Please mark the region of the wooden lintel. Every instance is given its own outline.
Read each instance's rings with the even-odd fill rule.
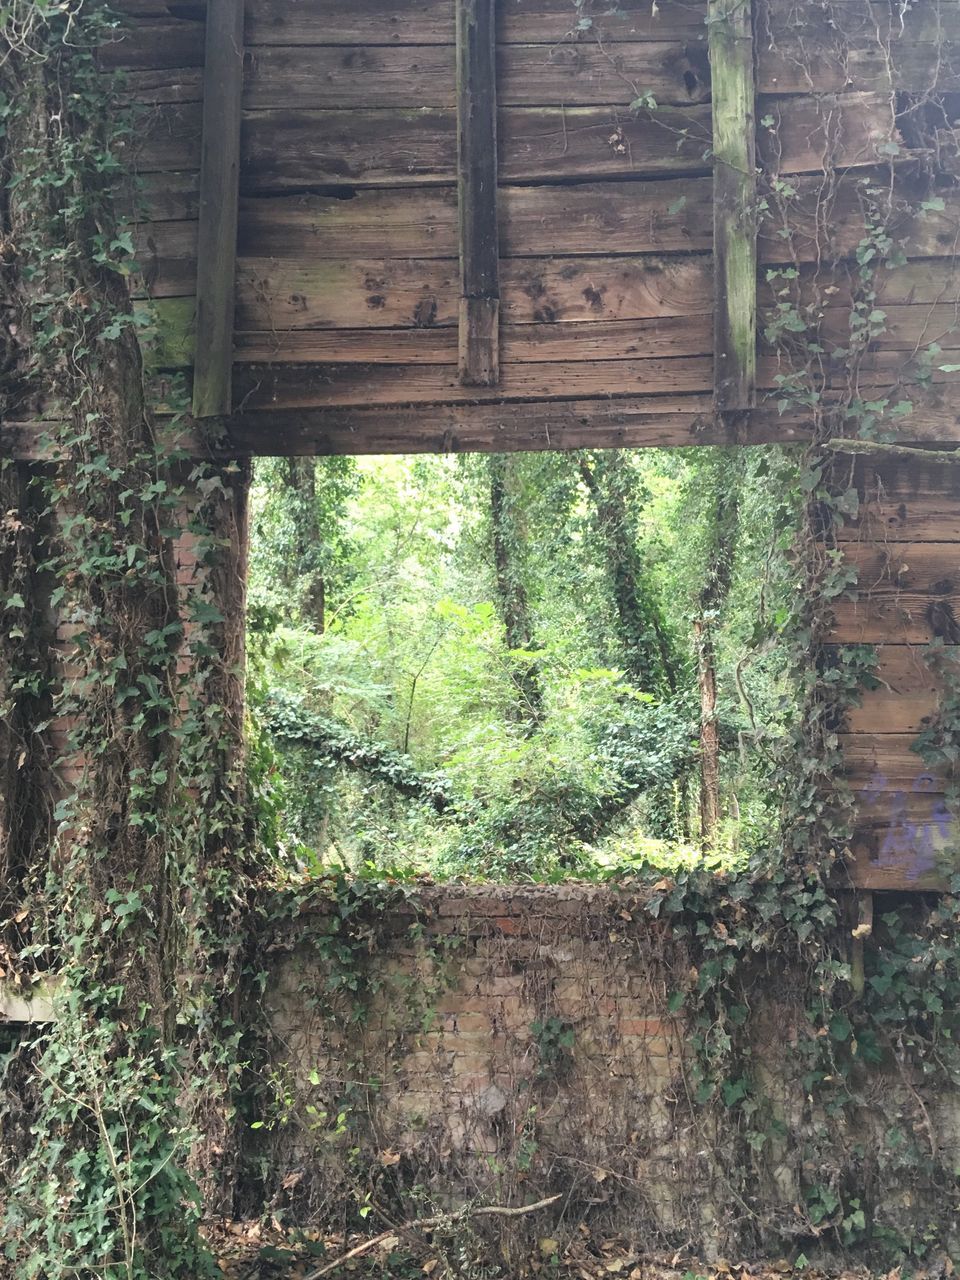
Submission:
[[[460,284],[458,381],[465,386],[495,386],[499,380],[499,246],[497,200],[497,128],[494,0],[457,0],[457,107]]]
[[[720,412],[745,410],[755,404],[756,372],[757,259],[757,195],[754,62],[752,0],[709,0],[708,23],[713,109],[715,312],[715,361],[714,384],[715,408]]]
[[[209,0],[206,21],[197,277],[197,335],[194,360],[193,415],[199,419],[230,413],[237,225],[238,219],[241,106],[243,71],[244,0]]]

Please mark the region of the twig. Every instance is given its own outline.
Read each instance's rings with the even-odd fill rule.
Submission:
[[[836,437],[822,442],[820,446],[835,451],[852,454],[872,454],[909,457],[928,461],[960,465],[960,449],[952,450],[930,450],[918,447],[847,438]]]
[[[401,1231],[425,1230],[446,1224],[454,1224],[470,1217],[489,1216],[517,1217],[534,1212],[552,1205],[561,1198],[560,1193],[534,1203],[520,1206],[484,1206],[462,1209],[455,1213],[417,1219],[398,1227],[387,1230],[355,1247],[333,1261],[307,1275],[304,1280],[319,1280],[346,1262],[368,1252]]]

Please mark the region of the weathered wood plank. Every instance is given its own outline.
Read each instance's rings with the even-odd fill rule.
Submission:
[[[850,882],[860,888],[882,890],[938,890],[946,887],[950,878],[960,867],[960,827],[949,811],[942,795],[915,794],[908,791],[867,791],[859,793],[860,813],[851,848],[852,860],[846,872]]]
[[[253,407],[323,407],[329,405],[429,403],[456,403],[471,399],[505,398],[518,400],[690,392],[704,392],[713,386],[713,358],[697,357],[515,363],[502,370],[501,384],[496,387],[468,387],[458,384],[456,369],[446,365],[278,364],[240,367],[237,372],[241,396],[251,395]],[[895,381],[903,360],[901,354],[881,352],[866,358],[860,373],[861,387],[886,387]],[[760,362],[758,382],[763,387],[776,388],[780,365],[774,360]],[[868,562],[865,582],[872,585],[874,578],[872,562]],[[957,374],[940,374],[942,378],[955,384],[960,381]],[[851,559],[860,553],[860,544],[850,544]],[[932,544],[919,544],[929,555]]]
[[[917,738],[915,734],[839,734],[844,762],[844,775],[854,790],[873,792],[905,791],[915,794],[933,795],[945,792],[950,776],[948,771],[931,770],[917,753],[911,749]]]
[[[712,246],[712,183],[706,179],[588,184],[560,188],[502,186],[499,196],[502,256],[602,255],[709,251]],[[395,257],[457,257],[456,194],[451,190],[358,191],[349,200],[326,196],[300,196],[241,199],[240,251],[247,256],[297,258],[309,253],[314,258],[382,257],[386,248]],[[783,260],[783,238],[771,239],[771,247]]]
[[[568,258],[556,272],[573,271],[572,255],[584,256],[583,272],[604,271],[608,294],[620,255],[702,252],[711,250],[712,208],[710,179],[589,184],[567,188],[501,187],[501,248],[504,258],[541,258],[555,253]],[[277,258],[278,291],[289,289],[288,312],[313,305],[313,290],[323,287],[323,276],[303,275],[303,289],[290,273],[289,263],[308,259],[321,273],[325,259],[382,261],[385,249],[400,259],[453,259],[456,255],[456,202],[453,190],[358,191],[353,198],[302,196],[248,198],[241,201],[240,252],[257,261],[258,279],[270,278],[258,266],[263,257]],[[908,254],[938,259],[928,264],[916,262],[880,280],[881,302],[951,300],[956,282],[943,260],[960,238],[960,193],[946,191],[944,212],[905,214],[893,232]],[[829,261],[833,255],[852,252],[864,235],[863,215],[853,182],[841,180],[839,197],[824,214],[807,214],[803,179],[797,179],[801,199],[787,221],[799,261]],[[138,255],[149,289],[156,297],[192,294],[196,259],[196,222],[173,219],[142,226],[137,233]],[[761,229],[761,258],[766,264],[787,261],[792,251],[773,221]],[[192,201],[188,174],[171,176],[171,201]],[[425,297],[435,296],[443,281],[424,267]],[[842,268],[830,277],[842,299],[846,278]],[[544,317],[557,280],[545,278]],[[949,431],[949,406],[935,409]],[[381,296],[384,289],[372,286],[359,296]],[[529,287],[539,291],[537,263]],[[354,324],[339,312],[332,323]],[[250,320],[247,327],[261,327],[261,321]]]
[[[834,604],[835,625],[831,638],[842,643],[926,644],[936,637],[950,644],[960,642],[960,544],[945,542],[887,543],[852,542],[844,544],[845,558],[858,569],[857,599],[840,598]]]
[[[236,328],[248,330],[319,328],[456,326],[458,289],[457,266],[452,259],[376,259],[302,261],[295,258],[239,258]],[[711,309],[712,265],[707,255],[652,256],[627,258],[546,258],[502,259],[500,266],[501,314],[506,324],[547,324],[561,322],[648,320],[661,317],[709,315]]]
[[[243,140],[244,193],[331,185],[374,186],[447,185],[456,179],[455,112],[426,108],[386,113],[374,110],[343,112],[260,112],[245,116]],[[664,110],[633,115],[610,108],[515,107],[499,111],[499,179],[504,182],[642,175],[652,176],[708,172],[706,153],[709,143],[709,111],[701,108]],[[798,169],[805,161],[806,153],[796,155]],[[163,136],[162,155],[169,158],[169,149]],[[788,148],[784,163],[795,162]]]
[[[238,211],[244,0],[208,0],[204,76],[203,130],[198,233],[198,262],[196,296],[197,320],[193,386],[193,415],[198,418],[222,415],[230,412],[235,267]]]
[[[871,540],[883,544],[899,542],[960,542],[960,467],[911,461],[907,464],[890,462],[878,464],[862,459],[853,468],[838,463],[838,474],[855,484],[860,494],[860,506],[857,515],[837,528],[837,538],[842,542]]]
[[[712,317],[704,315],[617,322],[534,324],[502,327],[500,339],[501,365],[536,362],[615,361],[711,354],[712,350]],[[458,361],[458,334],[455,328],[432,327],[417,329],[342,329],[246,332],[237,330],[235,358],[238,363],[444,364]]]
[[[387,111],[363,109],[340,111],[270,110],[244,113],[242,133],[243,193],[333,186],[389,186],[452,185],[456,174],[456,113],[451,109],[419,107]],[[706,172],[709,168],[709,112],[702,107],[670,108],[633,113],[614,107],[504,107],[499,114],[500,139],[499,178],[503,183]],[[843,95],[833,107],[810,98],[796,99],[793,108],[774,109],[775,133],[765,145],[781,173],[819,172],[827,149],[835,166],[846,169],[877,163],[879,147],[892,137],[889,104],[878,95]],[[200,103],[157,103],[144,118],[142,134],[128,145],[129,161],[140,173],[189,172],[199,164]],[[826,131],[831,135],[830,149],[823,140]]]
[[[711,417],[709,397],[651,396],[618,401],[559,401],[544,405],[471,404],[371,410],[363,407],[331,410],[249,411],[234,415],[229,424],[230,451],[278,455],[316,454],[320,455],[431,452],[507,452],[549,449],[566,450],[588,447],[679,447],[727,441]]]
[[[497,86],[495,59],[495,0],[455,0],[457,20],[456,67],[459,284],[458,317],[458,374],[461,385],[469,387],[494,387],[499,382],[499,312],[500,308],[498,191]]]
[[[709,53],[713,88],[714,226],[715,303],[714,322],[714,394],[716,407],[720,412],[745,410],[754,403],[756,382],[757,254],[757,194],[752,12],[752,0],[709,0]]]
[[[942,683],[925,659],[930,652],[927,646],[885,644],[877,646],[877,661],[872,673],[879,683],[876,688],[863,690],[860,705],[850,708],[845,719],[845,730],[852,734],[897,734],[916,735],[936,712]],[[949,645],[945,652],[955,658],[960,656],[960,649]]]
[[[454,49],[448,46],[426,46],[415,49],[362,45],[325,48],[302,46],[255,49],[249,57],[243,106],[248,110],[367,109],[456,106]],[[678,42],[619,44],[612,52],[594,41],[551,45],[500,45],[497,50],[497,86],[500,105],[618,105],[625,109],[644,94],[652,94],[661,105],[688,105],[710,101],[709,73],[705,58]]]
[[[792,174],[875,165],[885,153],[882,148],[900,144],[901,138],[897,128],[894,103],[890,94],[857,92],[789,98],[761,97],[757,103],[757,113],[762,123],[757,135],[757,151],[761,165],[767,173]]]
[[[453,7],[449,0],[404,0],[402,8],[387,0],[356,0],[348,6],[337,0],[248,0],[246,40],[248,45],[453,45],[456,36]],[[622,0],[614,7],[605,0],[587,0],[575,8],[568,0],[499,0],[498,37],[508,43],[541,43],[548,46],[567,40],[586,44],[674,40],[705,41],[705,0],[672,0],[655,8],[649,0]],[[172,25],[168,6],[158,0],[120,0],[115,8],[138,19],[137,25]],[[197,0],[189,7],[202,19],[203,0]],[[121,61],[132,56],[120,49],[107,55]],[[182,40],[190,34],[181,27]]]
[[[520,363],[502,367],[500,382],[496,387],[465,386],[460,383],[456,365],[293,365],[239,366],[235,372],[235,392],[251,409],[446,403],[496,399],[509,401],[606,396],[613,390],[623,395],[701,392],[712,386],[712,360],[708,357],[683,357],[675,359],[646,359],[615,361],[580,361],[574,364],[543,362]]]
[[[960,12],[955,4],[924,3],[908,6],[892,5],[886,0],[816,0],[800,4],[782,0],[758,0],[757,11],[759,77],[764,86],[774,83],[778,92],[836,91],[851,88],[921,92],[936,88],[948,90],[957,88],[957,41],[960,36]]]

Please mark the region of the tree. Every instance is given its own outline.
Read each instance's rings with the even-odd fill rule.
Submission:
[[[534,649],[533,629],[527,593],[523,578],[524,539],[522,523],[518,517],[515,488],[517,476],[516,461],[512,455],[496,454],[487,458],[490,492],[490,516],[492,551],[498,608],[503,622],[507,649],[513,653],[523,655]],[[521,655],[517,660],[516,682],[519,698],[518,713],[534,727],[542,716],[542,693],[535,660]]]
[[[693,628],[696,649],[700,708],[700,803],[701,839],[707,848],[715,847],[721,818],[720,789],[721,742],[717,710],[717,661],[714,630],[730,591],[739,524],[739,493],[742,476],[741,455],[716,451],[707,458],[701,467],[697,487],[699,500],[706,513],[706,544],[704,550],[704,575],[698,596]]]
[[[579,472],[593,503],[595,525],[606,554],[606,566],[618,620],[620,641],[625,669],[639,689],[656,693],[676,693],[679,682],[679,665],[656,594],[647,576],[639,548],[636,527],[636,514],[642,503],[642,494],[626,454],[618,450],[610,450],[578,455]]]

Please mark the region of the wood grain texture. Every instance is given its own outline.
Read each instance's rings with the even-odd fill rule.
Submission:
[[[230,413],[235,264],[237,235],[244,0],[208,0],[205,49],[202,157],[200,183],[196,300],[197,318],[193,387],[193,414],[197,419]]]
[[[840,542],[872,542],[880,544],[960,541],[960,467],[913,461],[877,463],[861,459],[852,469],[848,464],[838,463],[838,473],[843,483],[852,482],[860,493],[860,505],[856,517],[847,519],[836,530]]]
[[[888,734],[915,735],[924,728],[936,711],[942,683],[926,659],[930,652],[927,646],[883,644],[877,646],[876,663],[870,674],[878,681],[876,687],[862,691],[860,705],[850,709],[845,720],[845,730],[852,734]],[[946,654],[956,659],[960,654],[957,646],[946,646]]]
[[[712,386],[712,360],[707,357],[611,361],[531,362],[503,366],[498,387],[463,386],[458,379],[457,365],[365,365],[351,364],[239,366],[235,373],[235,395],[252,409],[448,403],[496,399],[504,401],[547,400],[609,395],[613,384],[621,395],[699,393]]]
[[[715,303],[714,318],[714,394],[717,411],[742,411],[754,405],[756,393],[757,247],[757,193],[752,0],[709,0],[709,50],[712,81]]]
[[[458,320],[458,375],[461,385],[469,387],[496,387],[500,376],[499,333],[500,290],[499,285],[499,227],[497,197],[498,147],[497,124],[497,82],[495,60],[495,0],[455,0],[457,13],[457,160],[459,279]]]
[[[393,109],[314,110],[279,108],[244,112],[242,131],[243,194],[332,187],[453,185],[456,175],[456,111],[452,108],[409,106]],[[558,106],[503,107],[499,113],[500,135],[499,180],[509,182],[705,173],[709,170],[710,112],[702,107],[671,107],[633,112],[617,106]],[[826,154],[833,165],[844,170],[878,163],[880,147],[896,137],[888,101],[883,95],[850,94],[831,99],[766,100],[766,115],[774,124],[761,131],[766,163],[784,173],[820,172]],[[199,167],[200,103],[176,101],[146,107],[140,132],[126,144],[126,160],[141,173],[188,172]]]
[[[457,324],[458,278],[454,259],[389,259],[361,257],[336,261],[241,257],[238,262],[237,328],[247,330],[330,328],[434,328]],[[706,255],[649,256],[628,258],[546,258],[502,259],[500,266],[501,317],[506,325],[628,321],[710,316],[712,295],[712,264]],[[676,333],[669,324],[663,332]],[[646,334],[656,340],[648,326]]]
[[[708,397],[672,397],[639,397],[622,401],[561,401],[545,405],[501,406],[495,403],[372,410],[365,408],[325,410],[247,410],[234,416],[229,425],[231,451],[285,455],[308,454],[379,454],[419,452],[508,452],[550,449],[567,450],[588,447],[640,447],[652,443],[680,446],[724,441],[713,420]]]
[[[800,97],[760,97],[757,103],[757,115],[761,122],[757,137],[757,152],[761,165],[768,174],[820,173],[832,170],[875,165],[886,153],[883,148],[902,143],[896,120],[894,103],[890,93],[851,92]]]
[[[504,326],[500,338],[500,364],[545,362],[616,361],[697,355],[708,356],[712,353],[712,325],[710,316],[684,316],[635,321]],[[284,363],[415,364],[434,365],[456,362],[459,350],[458,333],[454,326],[416,329],[342,329],[246,332],[239,329],[236,334],[236,359],[238,363]]]
[[[922,795],[943,794],[952,775],[951,771],[932,770],[912,748],[917,736],[911,733],[899,734],[894,733],[880,734],[861,733],[839,735],[843,752],[845,776],[854,790],[871,793],[898,792]]]
[[[942,795],[919,794],[902,790],[891,792],[861,792],[858,822],[850,848],[850,861],[843,875],[851,884],[864,889],[914,891],[943,889],[960,868],[960,826],[950,813]]]
[[[504,258],[555,255],[615,258],[620,255],[709,252],[712,248],[712,184],[708,178],[583,183],[565,188],[500,186],[501,251]],[[241,197],[240,252],[247,257],[321,260],[392,256],[399,258],[456,258],[456,193],[451,189],[369,190],[346,188],[342,194]],[[855,179],[849,175],[838,180],[836,196],[823,206],[816,179],[795,178],[798,195],[782,213],[774,206],[760,226],[760,263],[787,262],[792,252],[781,230],[788,229],[799,262],[828,262],[854,250],[864,235],[864,216]],[[943,192],[944,210],[917,215],[905,201],[890,230],[911,257],[937,260],[911,263],[908,269],[880,278],[883,301],[952,300],[955,281],[946,264],[960,242],[960,192],[948,189]],[[164,266],[195,250],[196,223],[167,217],[138,230],[142,265],[159,290],[173,292],[164,275]],[[170,177],[172,202],[190,201],[191,175],[178,172]],[[841,298],[849,280],[842,265],[832,278]],[[155,173],[150,180],[154,189],[162,189],[167,177]]]
[[[409,48],[358,45],[335,48],[299,46],[254,49],[249,57],[244,97],[245,109],[318,109],[452,107],[456,104],[455,53],[450,45]],[[710,87],[706,59],[679,42],[619,44],[611,51],[595,43],[575,42],[552,45],[500,45],[496,52],[498,98],[502,105],[576,106],[613,104],[624,108],[647,92],[664,105],[687,105],[709,101]]]

